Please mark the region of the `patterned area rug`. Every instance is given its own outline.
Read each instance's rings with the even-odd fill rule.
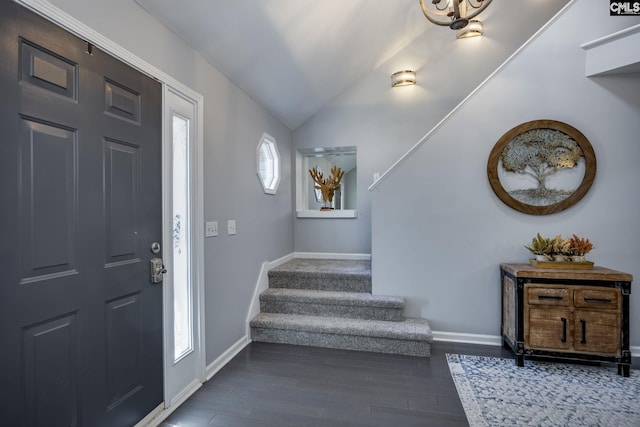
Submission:
[[[525,360],[525,367],[517,368],[513,359],[447,354],[447,359],[451,373],[471,427],[484,426],[592,426],[615,427],[623,426],[640,427],[640,371],[632,369],[630,377],[624,378],[618,375],[616,366],[590,366]]]

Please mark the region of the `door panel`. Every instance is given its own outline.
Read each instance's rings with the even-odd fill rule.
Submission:
[[[139,293],[123,297],[107,303],[107,347],[108,409],[112,409],[124,399],[143,387],[143,364],[142,355],[143,329]]]
[[[130,121],[135,124],[140,124],[140,94],[134,90],[120,85],[116,82],[105,79],[105,112],[115,117]]]
[[[21,39],[20,44],[20,69],[21,83],[34,86],[69,99],[75,101],[77,100],[77,92],[78,66],[72,61],[48,51],[44,48]]]
[[[78,348],[77,317],[75,312],[55,319],[45,321],[37,325],[28,327],[23,331],[24,353],[23,358],[25,389],[27,398],[25,404],[27,425],[41,425],[64,426],[77,425],[80,407],[78,388]]]
[[[138,215],[140,199],[139,193],[140,181],[140,151],[139,146],[106,138],[104,142],[105,148],[104,152],[105,190],[105,207],[106,229],[108,238],[107,245],[107,257],[106,262],[108,266],[113,266],[117,263],[134,261],[139,262],[141,254],[136,252],[139,246],[137,234],[140,228],[140,220]]]
[[[39,123],[33,119],[22,118],[21,147],[21,186],[19,196],[22,202],[21,206],[20,223],[22,245],[22,255],[21,259],[22,271],[21,283],[51,279],[77,273],[77,219],[78,183],[77,162],[78,152],[76,132],[59,125]]]
[[[3,272],[0,290],[0,335],[4,344],[0,356],[0,411],[3,426],[125,426],[135,424],[162,401],[162,286],[150,284],[149,258],[154,257],[148,247],[155,241],[161,241],[161,84],[136,71],[9,0],[0,0],[0,94],[0,129],[0,189],[3,203],[0,213],[0,268]]]

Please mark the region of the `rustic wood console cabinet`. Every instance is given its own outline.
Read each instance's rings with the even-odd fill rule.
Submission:
[[[542,269],[525,264],[501,264],[502,308],[502,322],[501,333],[503,345],[513,349],[517,366],[524,366],[524,357],[531,356],[617,363],[619,375],[629,376],[631,360],[629,348],[629,300],[632,278],[629,274],[597,266],[590,270]]]

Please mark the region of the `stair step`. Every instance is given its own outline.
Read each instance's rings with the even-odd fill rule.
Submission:
[[[269,287],[274,288],[302,289],[330,291],[357,292],[371,292],[371,264],[369,260],[336,260],[296,258],[270,270],[268,274],[269,280]]]
[[[312,346],[417,356],[430,356],[430,344],[433,339],[431,330],[426,320],[408,318],[401,322],[396,322],[287,314],[261,313],[251,321],[251,334],[254,341]]]
[[[318,316],[330,316],[365,319],[392,321],[398,322],[403,320],[402,313],[404,306],[404,299],[400,297],[373,295],[369,293],[359,293],[335,291],[323,291],[276,288],[269,288],[260,295],[260,303],[261,311],[267,313],[279,313]]]

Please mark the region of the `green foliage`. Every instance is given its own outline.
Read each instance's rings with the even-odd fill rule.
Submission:
[[[537,233],[536,237],[533,238],[530,246],[523,246],[527,249],[536,255],[543,255],[550,259],[553,249],[553,245],[555,241],[555,238],[546,238],[542,237],[540,233]]]

